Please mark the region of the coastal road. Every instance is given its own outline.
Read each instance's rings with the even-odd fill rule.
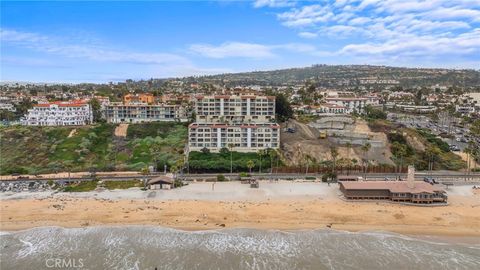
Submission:
[[[431,177],[438,181],[446,183],[473,183],[480,182],[480,173],[473,173],[467,174],[463,172],[443,171],[434,171],[430,172],[422,171],[418,171],[415,175],[416,180],[422,180],[426,177]],[[307,177],[305,176],[312,177],[321,178],[321,174],[305,174],[291,173],[293,174],[283,173],[279,174],[275,173],[271,174],[267,173],[257,174],[259,173],[252,173],[251,177],[258,179],[299,179]],[[0,182],[23,181],[47,181],[51,180],[56,181],[90,181],[96,178],[89,176],[85,176],[83,177],[40,177],[20,178],[0,181]],[[97,175],[96,179],[115,181],[122,181],[146,178],[150,179],[163,174],[158,173],[145,176],[139,174],[135,175],[110,175],[106,176],[102,175]],[[386,180],[384,179],[394,180],[398,178],[402,179],[406,179],[406,173],[402,173],[398,174],[394,173],[368,173],[366,180]],[[211,173],[209,174],[188,174],[180,175],[179,178],[189,181],[198,180],[213,180],[217,178],[218,173]],[[235,173],[231,174],[227,172],[224,176],[232,180],[239,180],[239,174]],[[350,174],[356,176],[364,176],[361,174]]]

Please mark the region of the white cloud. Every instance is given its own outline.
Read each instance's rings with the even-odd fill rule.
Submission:
[[[308,53],[313,52],[317,49],[312,45],[299,43],[293,43],[270,45],[266,45],[253,43],[237,42],[227,42],[217,46],[209,44],[194,44],[190,46],[190,50],[195,53],[205,57],[220,59],[223,58],[246,58],[259,59],[272,58],[277,56],[275,53],[276,50],[283,50],[302,53]]]
[[[148,53],[116,50],[96,45],[88,44],[78,44],[65,42],[61,39],[35,33],[23,32],[14,30],[0,29],[0,38],[4,44],[11,44],[46,53],[58,55],[73,58],[85,58],[97,61],[120,62],[125,62],[143,64],[189,64],[188,59],[174,54],[164,53]]]
[[[421,14],[421,15],[427,18],[432,19],[442,20],[443,19],[467,19],[471,20],[475,22],[480,22],[480,10],[475,9],[461,8],[457,8],[453,7],[447,8],[440,7],[438,8]]]
[[[264,45],[251,43],[233,42],[227,42],[218,46],[214,46],[209,44],[195,44],[190,46],[191,51],[206,57],[215,58],[227,58],[231,57],[252,58],[269,58],[275,56],[272,52],[270,47]]]
[[[298,36],[305,38],[319,38],[324,37],[332,40],[341,38],[346,39],[354,37],[356,43],[339,46],[331,46],[331,52],[315,52],[314,54],[325,56],[331,55],[356,56],[368,55],[372,61],[380,60],[384,57],[416,57],[420,62],[422,57],[441,62],[447,56],[468,56],[473,59],[479,59],[479,51],[478,30],[480,26],[480,0],[338,0],[326,0],[319,3],[304,2],[288,10],[277,13],[277,18],[284,26],[298,30]]]
[[[308,44],[296,43],[287,43],[289,44],[274,45],[270,47],[273,49],[281,49],[295,52],[306,53],[312,52],[316,51],[316,48],[313,46]]]
[[[274,8],[281,7],[290,7],[295,6],[296,2],[297,1],[291,0],[258,0],[254,1],[253,5],[255,8],[268,7]]]
[[[322,22],[326,22],[335,15],[330,11],[330,6],[312,5],[309,6],[305,6],[301,8],[295,8],[290,11],[278,14],[277,17],[282,21],[285,26],[292,27],[299,27],[313,25]]]
[[[381,43],[374,43],[352,44],[343,47],[339,52],[340,54],[355,55],[393,55],[398,57],[405,56],[436,56],[447,55],[451,56],[458,55],[468,55],[474,53],[480,53],[480,29],[475,29],[474,31],[460,35],[456,37],[445,37],[441,38],[431,37],[418,37],[411,39],[397,39],[391,40]]]
[[[317,33],[309,32],[300,32],[298,35],[303,38],[312,39],[317,37],[318,35]]]
[[[53,55],[75,59],[85,59],[99,65],[92,67],[92,72],[83,72],[75,75],[75,81],[88,81],[93,82],[116,81],[133,78],[170,77],[215,74],[235,71],[228,68],[219,68],[199,67],[193,64],[188,58],[175,54],[158,52],[152,53],[122,50],[115,49],[104,45],[102,46],[92,42],[89,38],[76,37],[74,38],[62,38],[33,33],[7,29],[0,29],[0,38],[2,42],[2,46],[11,46],[17,48],[22,48],[46,54],[42,58],[24,57],[20,58],[7,55],[2,55],[1,61],[2,65],[29,67],[58,68],[64,69],[67,68],[74,70],[75,66],[69,66],[64,64],[64,60],[59,61],[50,57]],[[109,66],[113,63],[121,63],[127,65],[117,65],[120,67],[108,74],[98,70],[102,64]],[[138,68],[133,69],[127,64],[137,64]],[[73,39],[81,41],[74,44]],[[3,76],[0,80],[4,80]]]
[[[348,24],[353,25],[363,25],[369,22],[371,22],[371,19],[367,17],[357,17],[353,19],[348,22]]]

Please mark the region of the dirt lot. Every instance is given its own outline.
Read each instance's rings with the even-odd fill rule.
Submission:
[[[343,158],[356,159],[359,163],[364,156],[360,146],[354,146],[350,149],[343,145],[339,145],[328,139],[319,139],[320,131],[294,120],[290,120],[287,127],[295,127],[296,133],[289,133],[282,130],[287,125],[282,123],[281,146],[287,163],[291,165],[299,165],[304,163],[304,156],[308,155],[316,159],[317,162],[331,159],[330,150],[331,145],[337,147],[339,155],[337,159]],[[389,147],[372,147],[368,154],[368,158],[374,163],[394,164],[390,159],[391,155]],[[384,133],[371,132],[366,123],[357,120],[355,130],[367,133],[376,139],[383,140],[387,145],[387,139]]]

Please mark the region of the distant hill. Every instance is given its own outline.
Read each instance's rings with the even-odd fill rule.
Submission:
[[[346,87],[351,88],[364,86],[373,88],[377,87],[382,89],[386,86],[400,86],[406,88],[437,85],[442,86],[451,86],[480,88],[480,72],[475,70],[434,69],[428,68],[409,68],[363,65],[315,65],[310,67],[285,69],[268,71],[261,71],[215,75],[196,77],[187,77],[180,80],[189,82],[212,83],[224,84],[228,86],[245,85],[275,85],[277,86],[304,83],[309,80],[316,82],[317,86],[324,87]]]

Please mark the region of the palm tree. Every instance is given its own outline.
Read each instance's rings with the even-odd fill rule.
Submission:
[[[308,154],[303,154],[303,158],[305,162],[306,166],[306,170],[305,172],[306,176],[308,174],[309,166],[311,158]]]
[[[304,160],[306,165],[306,169],[305,174],[308,174],[309,169],[310,165],[316,163],[316,159],[313,157],[307,154],[304,154],[303,157]]]
[[[469,146],[471,150],[471,157],[473,160],[473,166],[474,166],[473,170],[476,171],[477,167],[477,160],[479,160],[480,158],[480,145],[478,144],[476,144],[472,141],[470,141],[469,144]]]
[[[263,149],[261,149],[257,151],[257,155],[260,157],[259,172],[260,174],[262,170],[262,165],[263,157],[265,154],[265,150]]]
[[[467,169],[466,176],[465,180],[467,181],[470,170],[471,157],[472,149],[471,150],[470,145],[468,145],[468,146],[464,148],[463,152],[467,155]]]
[[[400,161],[400,166],[397,171],[400,173],[402,168],[403,168],[403,161],[405,156],[406,158],[407,154],[407,147],[405,144],[401,144],[398,142],[394,142],[392,145],[392,152],[395,157]]]
[[[350,141],[346,143],[346,146],[348,150],[348,155],[351,156],[351,153],[352,145]]]
[[[348,152],[348,157],[349,157],[353,156],[351,154],[352,144],[350,141],[346,143],[346,145]],[[347,172],[347,176],[350,172],[350,170],[351,162],[349,162],[351,161],[347,162],[348,169]]]
[[[156,172],[158,169],[158,156],[160,155],[162,148],[159,144],[155,144],[150,148],[150,152],[152,156],[153,154],[154,166]]]
[[[428,158],[429,162],[429,167],[430,175],[434,168],[435,161],[437,157],[441,152],[441,150],[436,146],[432,146],[428,148],[427,148],[425,152]]]
[[[175,166],[177,170],[175,171],[178,171],[182,172],[185,165],[185,160],[181,158],[180,158],[175,162]]]
[[[338,152],[337,148],[333,146],[330,147],[330,152],[332,159],[333,163],[333,167],[332,174],[335,174],[336,172],[336,160],[337,158],[339,153]]]
[[[140,172],[143,176],[143,179],[144,189],[146,189],[147,183],[147,176],[149,173],[149,171],[148,166],[143,167],[140,171]]]
[[[268,153],[270,157],[271,168],[270,173],[273,173],[273,158],[274,160],[277,156],[277,152],[273,149],[269,149],[268,152]]]
[[[250,175],[252,173],[252,169],[255,165],[254,161],[252,160],[248,160],[246,164],[246,165],[249,170]]]
[[[233,143],[229,143],[228,146],[228,147],[230,151],[230,157],[231,165],[230,163],[231,167],[230,165],[231,168],[230,173],[233,173],[233,153],[234,145]]]
[[[364,178],[366,181],[366,177],[368,166],[368,153],[371,148],[371,144],[368,142],[367,142],[363,145],[362,145],[361,149],[364,153],[365,158],[364,163]]]
[[[281,158],[281,154],[280,149],[275,149],[276,155],[277,156],[276,163],[276,168],[277,168],[276,172],[278,173],[279,162]]]

